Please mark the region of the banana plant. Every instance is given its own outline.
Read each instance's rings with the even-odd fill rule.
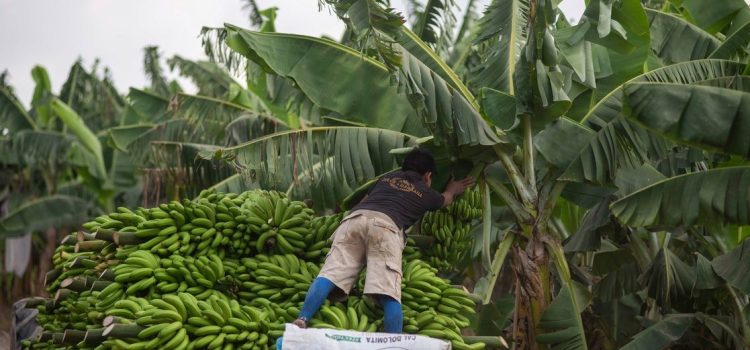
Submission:
[[[626,297],[657,304],[646,317],[653,320],[676,312],[669,301],[690,291],[695,283],[692,261],[684,262],[687,247],[670,245],[671,232],[719,222],[744,225],[748,213],[744,168],[719,168],[729,153],[748,157],[741,137],[730,129],[745,126],[745,93],[740,86],[747,71],[746,55],[741,51],[746,5],[724,15],[719,21],[683,15],[697,9],[693,5],[670,3],[677,11],[647,10],[636,0],[590,1],[579,25],[559,24],[554,1],[497,0],[491,3],[472,31],[470,58],[461,62],[467,74],[458,74],[424,37],[406,28],[401,17],[378,0],[323,1],[348,25],[349,46],[323,39],[287,34],[257,32],[226,24],[225,45],[271,74],[291,79],[312,103],[337,116],[328,120],[364,128],[383,128],[422,138],[445,161],[440,169],[455,169],[458,162],[466,159],[480,168],[495,163],[504,171],[500,177],[481,176],[487,199],[497,197],[512,211],[515,221],[498,243],[485,239],[482,260],[486,275],[478,281],[475,291],[489,302],[502,267],[509,263],[515,286],[515,304],[512,320],[513,337],[517,348],[585,348],[605,339],[607,344],[626,344],[632,332],[601,339],[587,335],[595,326],[584,322],[608,290],[618,302]],[[256,152],[255,157],[239,158],[243,145],[212,151],[215,157],[228,157],[243,173],[270,178],[288,168],[313,169],[279,147],[269,148],[281,156],[265,158],[251,142],[245,145]],[[583,233],[566,231],[555,216],[558,202],[615,216],[615,222],[586,229],[589,245],[596,247],[593,255],[586,250],[573,254],[576,245],[564,239],[584,239]],[[621,269],[598,268],[607,285],[600,285],[585,272],[598,250],[618,244],[590,234],[615,226],[633,246],[622,253],[631,263]],[[737,322],[719,322],[735,341],[747,336],[745,302],[736,270],[716,277],[714,261],[700,266],[730,294],[735,294],[735,307],[712,312],[732,314]],[[679,159],[695,166],[670,169],[664,159]],[[415,23],[435,23],[435,10],[427,10]],[[687,192],[705,193],[695,205],[685,205]],[[490,237],[492,215],[485,215],[482,237]],[[729,43],[713,29],[719,22],[733,40]],[[340,160],[344,170],[356,165],[346,156]],[[680,156],[694,153],[706,144],[702,158]],[[289,145],[294,138],[279,133],[268,137],[285,139]],[[643,176],[665,182],[627,181]],[[717,322],[700,322],[707,329],[717,329]],[[721,250],[706,256],[721,262]],[[716,174],[692,172],[717,167]],[[714,54],[731,58],[727,60],[709,59]],[[644,325],[634,324],[635,333]]]

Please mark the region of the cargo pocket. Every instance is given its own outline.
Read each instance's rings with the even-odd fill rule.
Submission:
[[[402,252],[404,247],[402,242],[403,238],[402,231],[393,224],[381,219],[374,219],[372,224],[378,232],[374,232],[378,236],[376,240],[378,241],[377,245],[378,245],[377,249],[385,254],[384,257],[391,258],[396,255],[396,252]]]
[[[393,284],[392,289],[393,287],[393,293],[392,297],[396,298],[397,301],[401,302],[401,295],[402,273],[402,269],[401,262],[399,262],[388,260],[386,263],[386,267],[389,272],[390,277]]]

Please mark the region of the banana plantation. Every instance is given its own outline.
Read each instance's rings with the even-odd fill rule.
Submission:
[[[118,91],[104,62],[74,62],[67,77],[51,77],[42,65],[30,71],[35,87],[29,104],[22,104],[5,72],[0,77],[0,324],[21,349],[274,349],[286,323],[296,320],[305,296],[330,249],[330,238],[347,211],[362,199],[380,176],[399,169],[405,154],[418,147],[431,150],[438,166],[431,187],[441,191],[451,178],[474,177],[478,182],[449,206],[426,215],[407,232],[401,284],[405,332],[443,339],[457,349],[746,349],[750,347],[750,133],[750,8],[744,0],[589,0],[579,22],[569,22],[554,0],[492,0],[485,6],[474,0],[460,6],[453,0],[408,1],[408,13],[398,13],[387,0],[319,0],[320,9],[336,16],[347,28],[339,39],[276,32],[275,20],[285,13],[247,1],[251,21],[201,29],[204,60],[164,57],[158,47],[145,47],[142,63],[149,85]],[[376,332],[383,330],[383,310],[363,293],[364,274],[346,301],[327,301],[309,327]],[[51,81],[65,80],[57,91]]]

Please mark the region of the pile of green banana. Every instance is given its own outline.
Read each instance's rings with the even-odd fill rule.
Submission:
[[[52,297],[38,301],[40,331],[34,339],[23,343],[26,348],[41,349],[272,349],[277,338],[283,334],[284,324],[294,320],[330,246],[330,238],[344,214],[312,218],[312,211],[301,202],[291,201],[281,193],[257,190],[238,194],[204,192],[195,200],[175,201],[153,208],[121,209],[85,224],[86,231],[72,233],[64,238],[53,257],[54,269],[47,274],[46,285]],[[461,328],[467,327],[476,307],[463,289],[456,289],[437,276],[435,268],[415,258],[420,254],[413,241],[408,241],[404,261],[403,296],[406,331],[451,340],[456,348],[467,348],[459,334]],[[313,327],[377,331],[382,329],[382,311],[372,299],[355,290],[345,304],[326,301],[322,311],[310,322]],[[426,312],[434,316],[427,322]]]
[[[304,256],[306,260],[323,262],[330,249],[331,242],[329,240],[339,225],[344,216],[343,212],[338,214],[316,217],[310,223],[310,230],[311,234],[307,236],[306,243],[307,245]]]
[[[460,330],[469,327],[472,319],[475,314],[476,304],[463,289],[454,287],[446,280],[436,275],[438,270],[421,260],[407,260],[403,267],[403,274],[401,286],[404,317],[404,333],[420,334],[451,341],[455,349],[464,349],[468,346],[460,335]],[[369,297],[356,301],[355,309],[361,314],[374,319],[382,318],[382,312]],[[364,276],[360,276],[357,286],[359,290],[363,290],[364,284]],[[472,345],[471,349],[484,349],[484,344],[479,345]]]
[[[447,207],[437,211],[427,213],[421,220],[420,229],[421,234],[434,237],[435,241],[425,253],[429,262],[441,271],[448,272],[454,272],[471,250],[474,243],[470,233],[474,221],[482,216],[481,195],[476,187],[468,190]]]
[[[310,233],[310,224],[314,211],[301,202],[291,200],[281,193],[273,191],[261,191],[252,196],[252,200],[245,201],[241,208],[242,215],[237,219],[247,224],[249,230],[256,235],[253,240],[257,253],[272,252],[287,254],[293,253],[298,254],[304,252],[307,246],[306,238]]]

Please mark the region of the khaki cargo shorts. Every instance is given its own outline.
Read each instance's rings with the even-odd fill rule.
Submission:
[[[402,255],[404,244],[404,238],[403,233],[386,214],[368,210],[357,210],[345,217],[333,235],[333,243],[319,276],[324,277],[332,282],[345,293],[349,293],[356,282],[359,273],[365,265],[367,266],[364,294],[381,294],[388,295],[401,303]]]

